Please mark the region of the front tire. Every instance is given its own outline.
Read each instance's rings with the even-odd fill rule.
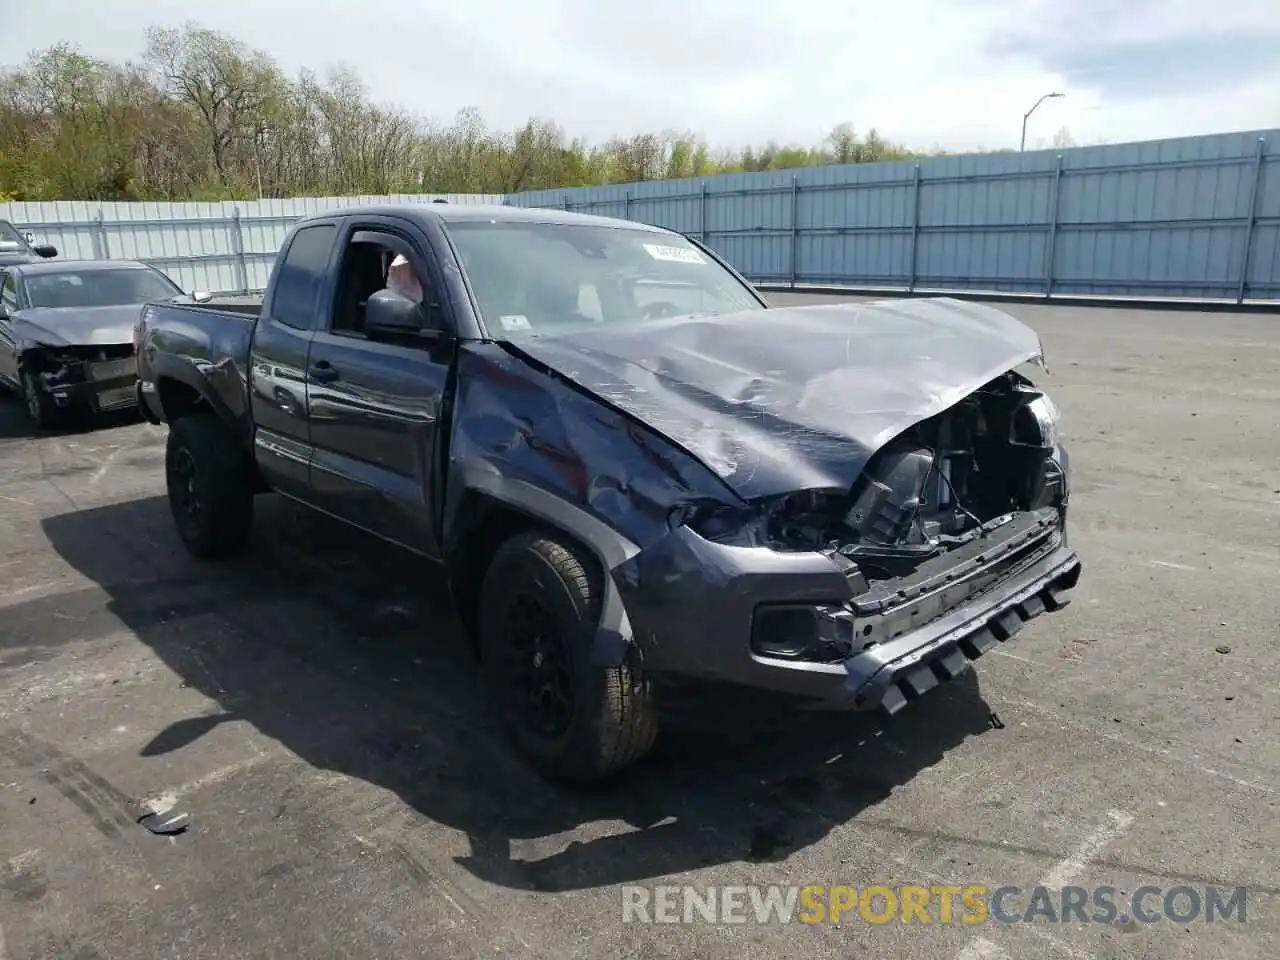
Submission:
[[[64,424],[66,418],[63,410],[58,407],[48,392],[42,388],[35,374],[28,369],[21,373],[22,397],[28,418],[37,428],[45,430],[54,429]]]
[[[169,502],[179,536],[190,553],[200,559],[223,559],[240,551],[248,540],[252,525],[254,489],[252,464],[220,420],[212,412],[200,412],[179,418],[171,424],[166,449],[166,474]]]
[[[484,578],[479,605],[479,627],[481,651],[506,728],[520,754],[541,774],[552,780],[581,784],[599,780],[638,760],[652,748],[657,731],[652,685],[631,660],[613,668],[591,664],[591,648],[600,614],[600,590],[582,550],[548,533],[532,532],[514,536],[497,551]]]

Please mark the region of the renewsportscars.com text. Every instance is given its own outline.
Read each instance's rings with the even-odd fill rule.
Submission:
[[[1084,887],[951,886],[934,884],[889,886],[793,885],[700,887],[684,886],[625,886],[621,889],[623,923],[815,924],[849,922],[920,924],[1051,923],[1067,924],[1174,923],[1246,921],[1247,889],[1140,886],[1129,895],[1112,886]]]

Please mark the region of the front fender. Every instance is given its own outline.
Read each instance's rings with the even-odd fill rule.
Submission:
[[[459,351],[456,401],[450,424],[448,463],[441,520],[442,540],[446,557],[468,533],[471,519],[460,514],[472,490],[540,523],[565,532],[594,552],[604,573],[602,614],[594,647],[594,660],[603,666],[620,664],[634,640],[631,617],[615,582],[614,571],[671,532],[677,510],[694,502],[744,506],[713,474],[684,451],[635,420],[555,374],[543,370],[493,343],[466,343]]]
[[[20,366],[25,355],[34,351],[45,350],[57,351],[66,347],[66,343],[51,343],[27,338],[16,341],[14,348],[15,359]]]
[[[611,572],[637,554],[640,547],[611,527],[552,493],[523,481],[506,478],[490,463],[475,462],[457,465],[450,473],[449,488],[461,492],[474,491],[548,527],[565,532],[590,549],[605,572],[600,617],[593,646],[593,662],[601,666],[616,666],[624,661],[628,647],[635,641],[630,619]],[[445,542],[452,547],[458,538],[458,509],[446,499],[446,514],[450,519]]]
[[[13,318],[11,328],[14,338],[20,349],[46,348],[51,349],[64,348],[71,345],[67,340],[53,331],[32,322],[19,315]]]

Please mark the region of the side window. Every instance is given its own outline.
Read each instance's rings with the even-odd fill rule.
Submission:
[[[320,224],[301,229],[295,234],[281,263],[274,284],[272,310],[273,318],[290,327],[307,331],[313,327],[318,293],[322,289],[334,241],[336,226],[329,224]]]
[[[386,289],[419,302],[430,302],[430,282],[392,247],[390,237],[385,243],[378,240],[379,234],[374,231],[358,231],[344,250],[338,285],[338,297],[333,317],[332,332],[342,334],[363,335],[365,306],[371,294]]]
[[[4,278],[0,283],[0,302],[7,313],[13,313],[18,309],[16,285],[15,280],[11,273],[0,274]]]

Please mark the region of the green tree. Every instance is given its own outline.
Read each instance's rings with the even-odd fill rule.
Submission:
[[[446,123],[414,116],[395,106],[374,103],[358,75],[338,65],[319,78],[309,70],[289,78],[266,52],[251,49],[235,37],[191,22],[180,28],[149,28],[141,64],[97,61],[63,43],[32,54],[25,63],[0,71],[0,193],[17,199],[166,200],[392,193],[396,192],[503,193],[542,188],[573,187],[908,158],[914,154],[871,131],[860,137],[849,122],[835,126],[823,145],[805,146],[769,140],[739,149],[714,149],[692,132],[639,132],[596,145],[570,136],[551,119],[534,117],[510,131],[492,129],[476,109],[466,108]]]

